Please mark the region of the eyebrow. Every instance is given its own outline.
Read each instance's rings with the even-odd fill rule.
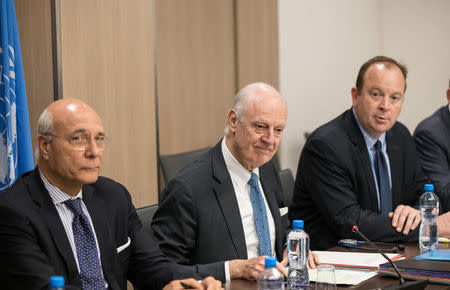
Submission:
[[[86,133],[87,133],[87,130],[85,129],[78,129],[74,131],[70,134]],[[95,135],[99,136],[97,135],[105,136],[105,133],[102,131],[101,131]]]

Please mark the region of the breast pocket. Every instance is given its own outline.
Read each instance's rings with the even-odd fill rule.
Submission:
[[[127,269],[127,265],[128,265],[131,248],[131,240],[128,236],[127,239],[122,243],[118,246],[116,250],[119,262],[123,267],[121,268],[126,269]]]

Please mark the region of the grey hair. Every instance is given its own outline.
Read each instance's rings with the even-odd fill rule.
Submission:
[[[245,86],[235,95],[232,106],[232,109],[234,109],[236,116],[239,121],[242,121],[243,116],[249,99],[250,99],[254,96],[254,92],[258,89],[267,90],[273,91],[279,93],[276,89],[270,85],[262,82],[255,82],[257,83],[252,83]],[[229,135],[229,129],[228,124],[224,130],[225,135]]]
[[[49,141],[51,140],[53,135],[54,135],[54,127],[52,115],[47,109],[45,109],[40,116],[38,120],[37,125],[38,134],[41,135],[46,136]],[[37,147],[36,146],[34,154],[35,156],[35,160],[39,159],[39,148]]]
[[[37,126],[38,134],[46,136],[48,136],[50,139],[53,134],[54,136],[54,127],[52,115],[46,108],[40,116],[38,120]]]

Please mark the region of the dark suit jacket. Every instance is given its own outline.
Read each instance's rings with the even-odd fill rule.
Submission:
[[[153,220],[152,226],[155,236],[160,242],[161,249],[165,254],[181,264],[195,265],[199,274],[204,277],[210,275],[225,282],[224,261],[235,259],[247,259],[246,243],[239,209],[233,186],[221,150],[221,141],[199,160],[184,169],[173,179],[169,183],[162,193],[163,198]],[[276,252],[278,259],[282,258],[288,223],[286,214],[282,220],[279,209],[284,207],[281,197],[282,192],[278,175],[272,163],[268,163],[260,167],[260,180],[272,215],[274,219],[276,231]]]
[[[449,200],[450,190],[450,112],[447,104],[445,105],[428,118],[422,121],[416,128],[414,135],[417,150],[422,166],[424,172],[435,186],[436,192],[440,195],[439,197],[445,211],[450,210]]]
[[[2,286],[8,289],[47,289],[51,275],[64,275],[66,283],[81,288],[82,284],[70,244],[58,213],[40,177],[37,169],[21,176],[10,189],[0,195],[0,279]],[[107,178],[100,177],[96,183],[83,186],[83,198],[92,219],[99,245],[104,276],[111,289],[126,289],[127,279],[142,289],[159,289],[177,276],[185,277],[194,275],[193,270],[173,263],[162,255],[155,240],[145,232],[132,204],[130,195],[123,186]],[[117,254],[117,248],[127,243],[129,237],[132,244]]]
[[[330,122],[317,129],[308,139],[304,147],[300,158],[296,180],[293,204],[289,214],[292,219],[303,219],[305,223],[305,230],[310,236],[311,249],[326,249],[336,245],[339,239],[348,238],[356,238],[351,232],[351,225],[356,224],[363,233],[371,240],[388,242],[401,241],[418,241],[418,228],[405,236],[394,229],[391,224],[391,219],[380,215],[374,176],[372,172],[368,151],[362,134],[351,110],[348,110]],[[413,206],[417,205],[426,179],[420,168],[419,162],[415,150],[414,142],[409,132],[401,123],[397,122],[386,134],[387,150],[390,162],[392,185],[392,200],[394,209],[400,204]]]

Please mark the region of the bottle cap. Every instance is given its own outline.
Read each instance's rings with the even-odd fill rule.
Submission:
[[[276,266],[277,259],[274,257],[269,257],[265,258],[265,264],[266,268],[271,268]]]
[[[302,220],[293,220],[293,228],[296,229],[303,229],[304,225],[304,221]]]
[[[50,287],[53,288],[59,288],[64,287],[65,281],[64,277],[62,276],[51,276],[50,279]]]
[[[432,184],[425,184],[424,186],[424,190],[428,192],[429,191],[433,191],[434,189],[434,185]]]

